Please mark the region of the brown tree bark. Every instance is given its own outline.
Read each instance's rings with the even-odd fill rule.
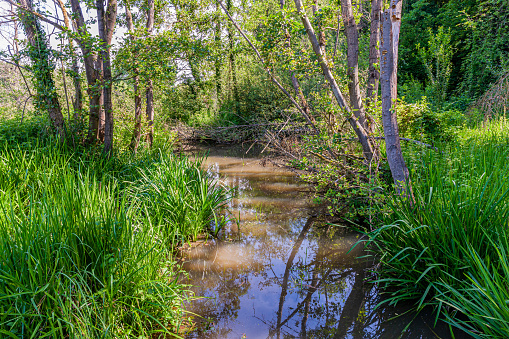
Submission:
[[[133,69],[134,75],[134,98],[135,110],[134,114],[135,122],[133,133],[129,147],[130,150],[136,153],[141,137],[141,126],[142,108],[141,95],[139,85],[139,70],[137,66]],[[135,41],[133,20],[129,5],[126,1],[125,8],[126,6],[126,19],[130,37],[131,42]]]
[[[382,119],[385,137],[387,158],[396,189],[401,194],[406,194],[406,186],[410,187],[410,181],[409,172],[404,160],[401,148],[397,119],[396,107],[397,91],[397,74],[398,58],[399,36],[401,21],[402,0],[391,0],[390,7],[382,13],[381,22],[382,20],[380,37],[381,41],[381,58],[380,62],[381,74],[382,108]],[[408,197],[412,195],[410,190]]]
[[[151,148],[153,143],[154,129],[153,125],[154,121],[154,113],[153,90],[153,83],[150,77],[147,79],[146,96],[146,112],[148,125],[147,142]],[[148,4],[147,21],[146,25],[148,36],[152,35],[153,29],[154,28],[155,14],[154,0],[148,0]]]
[[[92,50],[91,42],[87,40],[90,35],[87,29],[80,4],[80,0],[71,0],[71,5],[77,28],[78,35],[77,40],[84,59],[84,64],[87,81],[87,91],[89,98],[89,122],[87,142],[91,143],[99,142],[99,123],[101,107],[102,87],[101,88],[102,76],[102,63],[96,52]]]
[[[98,20],[98,26],[99,36],[102,46],[100,54],[103,62],[103,79],[102,83],[103,87],[104,105],[104,147],[103,151],[105,154],[109,154],[113,147],[113,131],[114,121],[112,105],[112,80],[110,54],[110,46],[116,21],[117,7],[117,0],[109,0],[106,11],[104,10],[103,0],[97,0],[96,5]]]
[[[31,61],[37,69],[37,73],[34,80],[38,82],[38,87],[42,87],[42,92],[38,91],[37,96],[37,100],[41,106],[47,110],[53,126],[60,137],[65,137],[65,124],[57,94],[55,88],[52,71],[54,67],[48,57],[48,43],[43,35],[41,26],[38,18],[30,12],[34,12],[31,0],[17,0],[19,5],[23,10],[20,14],[20,20],[23,26],[27,38],[33,50],[30,54]],[[34,53],[38,50],[38,56]]]
[[[380,73],[376,66],[379,62],[380,58],[379,35],[380,35],[380,20],[381,12],[382,0],[372,0],[371,7],[371,15],[370,38],[369,63],[369,73],[367,91],[366,97],[368,106],[374,99],[378,92],[379,83],[380,77]]]
[[[359,82],[358,69],[359,43],[359,37],[357,25],[353,15],[352,0],[341,0],[342,17],[345,28],[345,33],[347,40],[347,72],[349,79],[348,88],[349,86],[350,103],[356,117],[358,118],[359,122],[367,132],[371,132],[367,123],[365,111],[363,105]]]
[[[306,14],[303,10],[302,0],[294,0],[295,4],[305,28],[310,42],[311,42],[314,52],[318,59],[321,68],[326,80],[327,80],[336,100],[341,108],[342,108],[347,112],[348,116],[347,118],[352,128],[356,134],[362,146],[365,159],[369,162],[373,159],[374,153],[373,147],[370,140],[367,132],[358,120],[358,117],[354,115],[356,111],[353,112],[346,102],[342,93],[338,86],[329,66],[325,52],[320,48],[320,44],[316,37],[314,30]]]

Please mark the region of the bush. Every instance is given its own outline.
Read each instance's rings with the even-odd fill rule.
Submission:
[[[402,100],[398,101],[397,107],[400,136],[427,142],[442,141],[452,141],[455,137],[458,129],[464,125],[466,119],[463,113],[456,109],[441,109],[433,110],[427,101],[426,97],[423,97],[421,101],[414,103],[407,103]]]

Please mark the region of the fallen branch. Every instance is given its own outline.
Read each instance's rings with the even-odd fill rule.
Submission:
[[[401,137],[398,138],[403,141],[412,142],[428,148],[434,149],[435,151],[439,151],[439,149],[434,146],[417,140]],[[379,140],[385,140],[385,137],[371,137],[372,139]],[[342,139],[345,140],[352,141],[356,141],[359,139],[353,138],[349,138],[347,139]]]

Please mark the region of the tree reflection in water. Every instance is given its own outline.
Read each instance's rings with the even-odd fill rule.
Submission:
[[[186,336],[190,338],[245,338],[249,339],[328,338],[396,338],[414,316],[408,315],[388,321],[405,309],[375,309],[381,299],[377,287],[370,283],[372,262],[359,258],[365,254],[360,245],[351,250],[359,235],[340,227],[322,224],[309,215],[314,213],[302,193],[308,188],[301,185],[292,174],[273,167],[261,167],[258,160],[224,155],[216,156],[213,149],[207,160],[213,175],[235,188],[238,194],[229,209],[240,221],[240,229],[233,223],[225,232],[226,241],[215,241],[195,247],[185,253],[184,267],[189,274],[189,283],[193,285],[195,294],[204,297],[188,306],[188,310],[200,316],[195,318],[198,327]],[[403,337],[408,338],[422,338],[449,337],[447,328],[432,328],[433,317],[418,316]]]

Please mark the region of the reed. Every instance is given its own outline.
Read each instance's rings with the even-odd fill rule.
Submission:
[[[439,146],[441,152],[429,151],[414,153],[410,165],[415,201],[413,205],[400,196],[395,196],[383,207],[385,211],[383,225],[368,235],[381,262],[377,283],[385,288],[387,297],[383,303],[394,304],[406,300],[415,300],[415,309],[419,310],[430,305],[436,308],[437,318],[441,316],[452,325],[463,329],[477,337],[504,337],[508,336],[509,311],[507,286],[509,274],[507,227],[509,223],[509,182],[506,177],[509,170],[509,131],[507,122],[501,120],[490,124],[481,134],[478,129],[464,130],[459,137],[460,143]],[[460,320],[459,314],[466,316],[467,320]]]
[[[172,248],[179,241],[186,241],[206,231],[216,212],[228,199],[227,191],[212,182],[200,168],[200,163],[159,152],[144,153],[136,157],[128,154],[118,154],[108,159],[86,149],[81,154],[63,145],[32,142],[24,145],[6,143],[0,146],[0,257],[0,337],[25,338],[63,337],[78,338],[135,338],[178,337],[179,328],[186,317],[181,305],[190,297],[186,287],[177,281],[181,271],[172,258]]]
[[[227,203],[231,197],[230,191],[226,190],[201,169],[202,159],[191,160],[187,157],[161,153],[158,161],[147,167],[139,169],[139,179],[133,187],[133,196],[145,207],[146,215],[152,225],[161,229],[167,241],[171,244],[183,242],[189,239],[194,240],[205,231],[210,231],[217,234],[226,221],[221,211],[225,209]]]

